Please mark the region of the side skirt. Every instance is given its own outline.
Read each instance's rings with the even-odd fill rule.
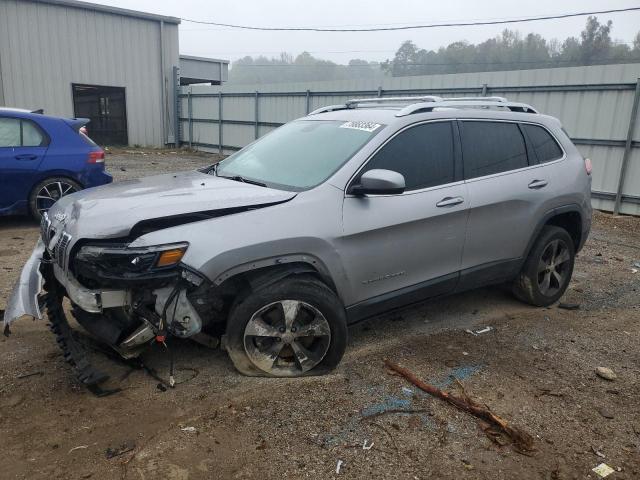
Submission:
[[[432,298],[510,281],[516,277],[520,270],[524,261],[522,258],[493,262],[443,276],[368,299],[345,308],[349,324],[353,324],[370,317]]]

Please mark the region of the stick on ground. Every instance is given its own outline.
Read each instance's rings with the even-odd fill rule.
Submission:
[[[469,413],[497,427],[511,438],[517,448],[524,452],[530,452],[535,450],[534,441],[532,436],[516,427],[511,426],[507,421],[494,414],[487,408],[480,406],[467,397],[466,399],[452,395],[424,382],[409,370],[398,365],[386,359],[384,364],[391,370],[399,374],[409,381],[417,387],[433,396],[441,399],[453,405],[459,409]]]

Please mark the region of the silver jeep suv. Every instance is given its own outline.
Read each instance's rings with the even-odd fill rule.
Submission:
[[[41,317],[38,301],[43,303],[58,339],[82,381],[91,385],[106,378],[89,366],[70,332],[61,301],[68,296],[74,318],[89,332],[127,358],[137,356],[147,346],[171,336],[208,342],[220,337],[236,368],[246,375],[287,376],[322,374],[336,367],[345,351],[348,324],[385,311],[429,298],[509,281],[517,298],[536,306],[549,306],[562,296],[571,278],[575,254],[582,248],[591,227],[590,162],[582,158],[557,119],[537,113],[531,106],[496,97],[470,98],[415,97],[363,99],[323,108],[283,126],[213,166],[202,170],[126,181],[69,195],[54,205],[42,222],[42,236],[15,289],[5,314],[5,325],[24,314]]]

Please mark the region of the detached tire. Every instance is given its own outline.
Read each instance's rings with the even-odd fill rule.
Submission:
[[[348,335],[345,309],[336,294],[322,282],[312,277],[304,276],[290,276],[276,283],[251,292],[236,301],[228,318],[226,334],[226,349],[237,370],[248,376],[291,377],[322,375],[334,369],[340,361],[345,351]]]
[[[82,190],[82,186],[72,179],[64,177],[51,177],[39,182],[32,190],[29,197],[29,210],[32,216],[35,220],[40,221],[43,212],[47,210],[58,200],[64,196]]]
[[[560,299],[567,289],[573,272],[575,259],[575,248],[573,240],[566,230],[555,226],[545,226],[539,236],[530,252],[520,273],[513,286],[513,293],[520,300],[535,306],[545,307],[554,303]]]

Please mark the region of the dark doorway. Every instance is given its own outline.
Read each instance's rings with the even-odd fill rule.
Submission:
[[[78,118],[88,118],[92,121],[87,125],[89,136],[97,143],[103,145],[128,145],[125,92],[125,87],[115,87],[72,84],[73,93],[74,115]]]

